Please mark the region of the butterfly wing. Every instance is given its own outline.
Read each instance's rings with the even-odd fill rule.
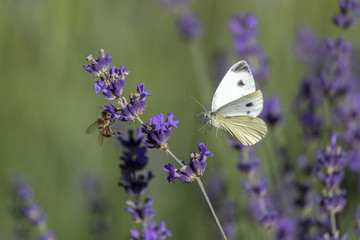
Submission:
[[[241,115],[254,117],[258,116],[261,112],[263,107],[263,96],[261,91],[259,90],[244,96],[229,103],[221,107],[215,112],[215,117],[216,115],[233,116],[237,116]]]
[[[242,60],[233,65],[226,74],[220,83],[213,97],[212,106],[212,111],[215,111],[226,104],[231,102],[241,97],[250,94],[256,91],[254,79],[250,69],[246,61]]]
[[[239,141],[244,145],[253,145],[262,139],[266,135],[267,131],[267,127],[265,122],[259,118],[247,116],[233,116],[227,117],[222,115],[218,115],[215,120],[218,122],[222,129],[226,131],[230,135]]]

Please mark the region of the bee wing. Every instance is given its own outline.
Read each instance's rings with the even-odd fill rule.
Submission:
[[[101,146],[103,143],[104,136],[100,133],[99,132],[98,141]]]
[[[244,145],[253,145],[261,140],[266,135],[267,131],[267,127],[265,122],[259,118],[248,116],[232,116],[228,117],[220,115],[215,118],[219,123],[222,129],[223,129],[231,136],[239,141]]]
[[[98,125],[96,120],[95,122],[90,125],[85,131],[86,134],[90,134],[90,133],[94,132],[95,129],[98,129]]]
[[[233,116],[237,116],[241,115],[254,117],[258,116],[261,112],[263,108],[263,96],[261,91],[257,89],[257,91],[239,98],[219,108],[215,113],[215,115]]]

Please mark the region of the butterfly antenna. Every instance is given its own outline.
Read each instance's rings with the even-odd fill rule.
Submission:
[[[186,93],[187,95],[188,96],[194,100],[196,102],[203,108],[206,113],[207,111],[207,109],[196,99],[189,93]]]

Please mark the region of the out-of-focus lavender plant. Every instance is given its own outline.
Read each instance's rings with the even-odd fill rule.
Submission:
[[[341,131],[341,124],[335,126],[337,114],[334,110],[338,107],[345,108],[342,103],[343,99],[356,89],[356,85],[354,81],[354,67],[351,62],[354,56],[352,49],[351,44],[342,37],[337,38],[336,40],[328,39],[324,41],[319,40],[311,30],[307,28],[300,30],[295,48],[300,61],[304,61],[307,72],[306,76],[304,77],[300,86],[300,90],[295,101],[294,106],[297,110],[298,116],[304,128],[304,135],[306,139],[316,139],[325,132],[324,136],[328,136],[331,127],[333,131]]]
[[[279,125],[283,122],[284,117],[282,112],[281,109],[280,101],[279,97],[276,96],[268,99],[265,98],[264,101],[263,110],[261,114],[260,113],[260,118],[264,119],[267,124],[271,127],[275,127]]]
[[[360,15],[360,3],[356,0],[338,0],[340,9],[340,13],[336,14],[332,19],[333,23],[339,27],[345,29],[349,28],[355,24]]]
[[[188,9],[190,0],[160,0],[161,3],[166,6],[168,10],[174,14],[175,19],[176,27],[182,39],[186,41],[192,41],[201,37],[203,33],[203,27],[198,18],[195,14]]]
[[[137,230],[133,229],[130,231],[134,240],[141,236],[145,238],[148,235],[163,236],[162,240],[167,236],[171,236],[171,233],[166,230],[165,223],[161,223],[162,227],[152,224],[148,225],[154,216],[154,211],[152,208],[153,198],[146,198],[143,204],[140,203],[140,196],[144,194],[146,191],[148,183],[153,177],[151,171],[143,172],[144,169],[148,162],[148,158],[146,155],[146,147],[141,146],[142,138],[134,138],[134,131],[129,131],[128,140],[121,136],[117,136],[124,148],[124,152],[121,158],[122,162],[119,166],[121,170],[121,179],[119,183],[119,186],[123,187],[126,192],[136,199],[127,201],[127,210],[130,214],[133,220],[137,223],[143,223],[145,226],[141,235]]]
[[[330,226],[324,234],[324,239],[326,239],[325,236],[329,236],[333,239],[339,239],[339,229],[336,222],[336,214],[341,213],[345,206],[347,202],[345,198],[346,191],[340,188],[340,184],[344,177],[345,172],[345,168],[347,161],[345,154],[341,147],[336,144],[337,136],[336,134],[333,134],[331,138],[331,145],[317,152],[315,158],[315,167],[318,179],[321,181],[324,187],[322,193],[323,191],[323,196],[320,202],[321,209],[328,213]],[[345,234],[342,239],[346,239]]]
[[[249,64],[255,79],[259,82],[264,81],[268,78],[269,72],[269,62],[267,56],[258,42],[258,21],[256,17],[252,14],[248,14],[238,13],[230,19],[229,23],[229,27],[230,31],[233,36],[234,40],[234,47],[236,52],[240,58],[246,60]]]
[[[106,218],[107,212],[107,204],[101,192],[101,184],[100,179],[93,175],[85,175],[81,180],[81,186],[80,186],[85,198],[85,202],[86,208],[89,213],[90,217],[90,226],[89,226],[92,239],[100,240],[105,239],[110,239],[109,232],[109,226],[108,222]]]
[[[243,182],[243,186],[250,196],[252,200],[251,211],[259,223],[263,226],[268,229],[273,229],[278,215],[277,209],[276,211],[267,197],[268,185],[268,181],[264,177],[260,175],[258,171],[260,164],[260,160],[253,154],[242,156],[240,158],[240,162],[238,165],[238,169],[246,176],[246,180]]]
[[[128,194],[134,198],[133,200],[128,200],[127,203],[128,207],[126,209],[130,214],[134,222],[142,224],[143,228],[141,232],[136,229],[131,229],[130,232],[133,240],[138,239],[159,239],[163,240],[172,235],[166,228],[165,222],[161,222],[160,225],[153,223],[154,211],[152,207],[153,198],[146,198],[142,204],[141,196],[145,194],[149,182],[153,176],[150,171],[145,171],[144,169],[148,162],[148,158],[146,155],[147,150],[145,146],[141,146],[142,138],[136,137],[134,136],[134,132],[130,130],[128,134],[128,140],[122,136],[117,136],[124,149],[123,155],[121,157],[122,162],[119,166],[121,171],[121,176],[119,184]]]
[[[37,227],[38,233],[36,234],[38,240],[53,240],[58,239],[53,231],[48,229],[47,225],[47,221],[46,217],[39,204],[34,201],[34,195],[32,190],[24,178],[19,177],[15,177],[11,183],[11,187],[14,198],[14,204],[13,213],[17,224],[23,219],[33,226]],[[25,227],[16,227],[14,232],[16,239],[34,239],[30,235],[30,229]]]

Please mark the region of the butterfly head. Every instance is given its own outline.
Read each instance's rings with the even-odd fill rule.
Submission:
[[[215,112],[213,111],[206,111],[204,112],[200,112],[195,115],[197,120],[203,124],[203,127],[199,130],[204,133],[211,129],[214,124],[213,123],[215,119],[214,116],[215,116]]]

